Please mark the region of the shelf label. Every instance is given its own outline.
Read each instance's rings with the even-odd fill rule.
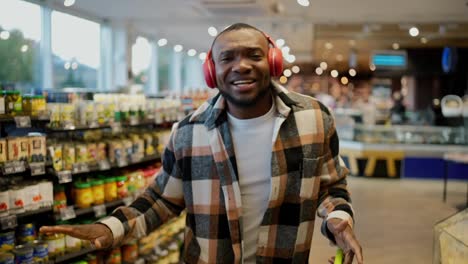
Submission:
[[[71,171],[67,170],[68,171],[61,171],[57,172],[57,176],[60,184],[72,182],[72,176]]]
[[[3,167],[3,174],[7,175],[8,174],[12,174],[16,173],[23,172],[26,170],[25,163],[22,161],[13,161],[9,162],[6,162]]]
[[[109,170],[110,168],[110,164],[108,160],[106,159],[104,160],[102,160],[98,162],[99,170],[103,171],[104,170]]]
[[[122,159],[118,159],[117,162],[117,166],[119,167],[123,167],[128,166],[128,161],[124,158],[120,158]]]
[[[17,219],[16,215],[11,215],[9,216],[1,217],[0,219],[0,223],[2,230],[15,228],[17,225]]]
[[[133,198],[131,197],[125,197],[124,199],[123,197],[123,202],[125,206],[129,206],[133,201]]]
[[[98,218],[102,217],[106,215],[106,207],[103,203],[102,205],[99,205],[93,206],[94,214],[95,212],[95,217]]]
[[[87,163],[75,163],[77,164],[73,164],[73,174],[83,173],[85,172],[89,172],[89,167]]]
[[[132,154],[130,158],[131,159],[131,163],[137,163],[141,161],[143,157],[141,154]]]
[[[16,125],[17,128],[30,128],[31,126],[31,120],[30,116],[15,116],[14,118]]]
[[[37,162],[39,163],[30,163],[29,165],[31,172],[31,176],[41,175],[45,174],[45,163],[41,162]]]
[[[64,208],[61,208],[60,211],[60,219],[64,221],[67,220],[72,219],[76,217],[76,214],[73,206],[68,206]]]
[[[130,116],[130,125],[133,126],[138,125],[139,123],[138,116]]]

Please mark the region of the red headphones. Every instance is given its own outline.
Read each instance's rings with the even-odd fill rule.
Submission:
[[[263,33],[272,47],[269,48],[268,55],[268,64],[269,62],[270,76],[277,77],[281,76],[283,69],[283,58],[281,49],[279,49],[273,40],[267,34]],[[214,63],[212,59],[212,52],[213,51],[209,50],[206,58],[203,64],[203,70],[206,82],[209,88],[216,88],[216,74],[215,67]]]

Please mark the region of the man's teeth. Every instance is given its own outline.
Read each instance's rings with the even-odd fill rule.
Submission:
[[[241,81],[237,81],[233,82],[234,85],[247,84],[253,83],[255,81],[251,80],[239,80]]]

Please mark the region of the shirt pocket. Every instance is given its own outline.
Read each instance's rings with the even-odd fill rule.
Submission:
[[[317,199],[320,187],[320,178],[324,164],[325,158],[323,156],[315,158],[303,158],[300,169],[301,180],[300,197],[303,199]]]

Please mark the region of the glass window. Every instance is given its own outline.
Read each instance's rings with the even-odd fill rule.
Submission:
[[[149,42],[146,38],[141,37],[137,37],[136,42],[132,46],[132,60],[131,65],[133,80],[134,83],[143,85],[143,89],[146,90],[149,84],[149,79],[148,72],[150,65],[152,53],[151,50],[151,46]]]
[[[159,93],[163,94],[167,94],[169,91],[169,68],[171,57],[173,50],[171,47],[167,46],[162,46],[164,47],[159,47],[158,52],[158,76],[159,80],[158,81]]]
[[[100,66],[100,26],[98,23],[53,10],[51,17],[52,31],[51,30],[52,41],[54,88],[76,87],[89,88],[95,90],[98,85],[98,73]]]
[[[40,87],[41,72],[40,57],[41,21],[41,9],[39,5],[19,0],[0,0],[0,85],[4,89],[19,90],[24,93],[31,93],[36,88]]]

